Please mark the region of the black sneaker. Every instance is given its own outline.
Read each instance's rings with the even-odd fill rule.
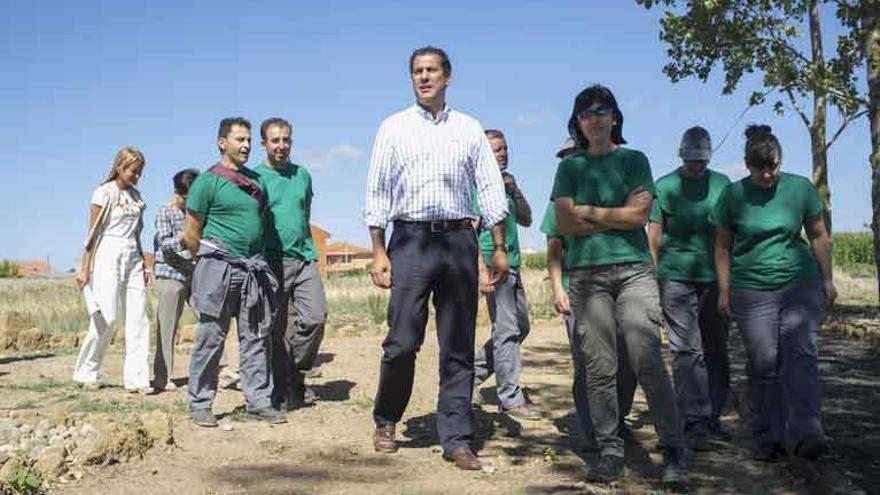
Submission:
[[[319,399],[315,391],[303,383],[296,383],[290,388],[286,402],[287,409],[292,411],[298,409],[312,406]]]
[[[210,409],[195,409],[191,411],[191,419],[193,423],[199,426],[206,427],[217,427],[218,423],[216,418]]]
[[[271,407],[265,407],[247,410],[247,415],[248,419],[267,422],[271,424],[281,424],[287,422],[286,416],[283,412]]]
[[[760,446],[753,448],[752,457],[755,460],[759,462],[770,463],[778,463],[784,461],[786,458],[786,452],[782,445],[774,442],[773,444]]]
[[[714,446],[711,442],[709,435],[705,434],[694,434],[686,437],[686,445],[689,450],[697,452],[704,452],[712,450]]]
[[[586,474],[587,482],[609,483],[618,479],[623,475],[624,467],[624,458],[612,455],[603,455],[597,465],[588,468]]]
[[[684,449],[680,448],[664,448],[663,452],[664,470],[663,468],[662,482],[665,487],[677,491],[683,491],[688,489],[690,482],[684,460]]]
[[[821,435],[817,435],[805,439],[798,443],[794,450],[794,454],[799,457],[809,460],[816,460],[828,451],[829,447],[827,439]]]

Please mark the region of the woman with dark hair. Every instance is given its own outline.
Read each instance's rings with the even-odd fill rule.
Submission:
[[[170,201],[161,207],[156,216],[154,245],[155,259],[154,273],[155,279],[154,286],[157,300],[156,321],[156,346],[153,369],[153,389],[170,391],[176,389],[176,385],[172,382],[174,344],[184,303],[188,299],[190,291],[190,279],[194,266],[193,261],[182,241],[185,216],[185,201],[190,186],[199,173],[197,169],[185,169],[175,174],[172,179],[174,194]]]
[[[623,116],[611,91],[605,87],[595,84],[577,95],[568,129],[582,151],[561,161],[556,174],[553,196],[556,206],[559,231],[569,240],[565,254],[565,266],[570,270],[570,300],[576,323],[575,330],[586,370],[589,407],[601,453],[600,462],[587,471],[587,480],[607,482],[620,477],[624,466],[623,442],[618,431],[619,415],[615,375],[618,367],[618,352],[626,352],[637,379],[646,393],[664,459],[663,483],[673,486],[687,485],[688,480],[684,464],[682,435],[670,379],[661,356],[660,326],[661,316],[658,288],[645,230],[652,202],[654,187],[649,163],[644,153],[620,146],[626,142],[622,135]],[[618,330],[622,336],[624,348],[618,348]]]
[[[768,125],[751,125],[746,130],[745,163],[751,175],[726,187],[715,209],[716,237],[715,256],[719,290],[719,312],[728,318],[733,317],[742,334],[748,358],[749,396],[752,406],[753,457],[770,462],[784,459],[785,444],[789,442],[795,455],[809,459],[819,458],[829,447],[822,428],[818,377],[817,340],[824,306],[832,305],[836,297],[830,262],[830,241],[824,224],[822,204],[815,188],[807,178],[780,171],[782,148]],[[809,247],[800,235],[804,229],[809,239]]]

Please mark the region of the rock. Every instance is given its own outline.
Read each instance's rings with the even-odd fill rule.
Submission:
[[[81,435],[88,438],[93,438],[97,436],[98,432],[91,424],[86,424],[81,427],[80,432]]]
[[[11,349],[15,349],[19,336],[22,331],[36,327],[36,320],[32,317],[23,313],[12,311],[0,312],[0,349],[6,350]]]
[[[13,421],[7,420],[0,420],[0,444],[10,443],[14,443],[18,441],[21,435],[21,433],[17,425]]]
[[[65,445],[57,445],[43,449],[37,456],[35,465],[35,469],[46,477],[54,478],[63,474],[67,468],[67,459],[68,453]]]
[[[22,424],[19,428],[19,431],[23,434],[28,434],[32,433],[34,429],[33,425],[28,424],[24,423],[26,424]]]

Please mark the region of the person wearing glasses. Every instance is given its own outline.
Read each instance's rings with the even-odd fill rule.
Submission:
[[[682,436],[671,382],[661,355],[660,325],[662,320],[658,288],[645,230],[653,198],[654,186],[648,158],[639,151],[621,146],[626,143],[622,135],[623,116],[611,91],[604,86],[594,85],[581,92],[576,98],[569,123],[569,133],[583,151],[562,161],[557,170],[553,193],[560,233],[570,238],[565,261],[570,273],[570,295],[586,369],[590,412],[600,450],[600,462],[587,470],[587,481],[608,482],[620,478],[624,467],[623,441],[618,432],[619,414],[616,385],[619,352],[625,352],[641,386],[645,390],[664,460],[663,483],[671,487],[688,485]],[[622,333],[624,348],[617,346],[617,329]]]
[[[823,315],[823,306],[833,305],[837,295],[831,268],[831,244],[823,219],[823,209],[817,190],[807,178],[781,171],[782,147],[768,125],[753,125],[746,128],[745,163],[751,175],[726,187],[719,198],[714,214],[716,229],[715,257],[719,289],[718,309],[723,316],[734,319],[742,335],[747,355],[748,393],[752,408],[753,458],[773,463],[785,459],[787,441],[796,456],[812,460],[829,450],[821,419],[817,339]],[[802,238],[802,231],[806,232],[809,244]]]

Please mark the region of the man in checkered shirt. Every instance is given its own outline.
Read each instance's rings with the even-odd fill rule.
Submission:
[[[409,67],[417,104],[388,117],[381,124],[374,143],[363,215],[371,234],[373,254],[371,273],[373,284],[391,291],[388,313],[389,332],[384,342],[378,389],[373,412],[375,421],[374,446],[378,452],[396,452],[395,424],[400,421],[412,391],[416,355],[424,339],[430,296],[435,307],[440,356],[440,385],[437,416],[437,427],[445,458],[464,470],[479,470],[482,466],[472,450],[473,426],[471,403],[474,374],[475,323],[478,297],[478,243],[473,225],[476,218],[471,196],[474,188],[481,208],[482,225],[491,227],[494,249],[486,282],[490,285],[507,279],[508,265],[502,222],[508,213],[502,177],[479,121],[446,106],[445,93],[451,79],[451,64],[444,50],[427,46],[412,52]],[[394,230],[386,249],[385,230],[391,222]]]
[[[154,244],[155,262],[153,271],[155,279],[154,286],[157,301],[156,348],[153,370],[154,380],[153,387],[156,391],[177,389],[172,381],[174,344],[184,303],[188,299],[190,291],[190,279],[194,265],[193,261],[181,240],[185,221],[184,203],[190,186],[199,173],[197,169],[184,169],[173,176],[174,197],[166,204],[162,206],[156,216]]]

